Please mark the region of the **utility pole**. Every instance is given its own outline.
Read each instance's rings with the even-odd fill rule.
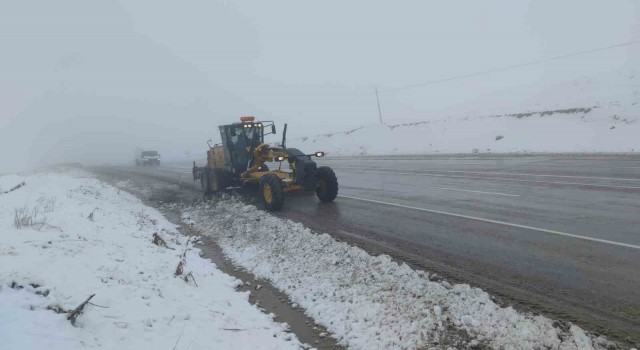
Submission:
[[[377,87],[375,87],[375,91],[377,100],[377,104],[379,113],[379,117],[380,123],[381,125],[385,125],[383,123],[381,111],[379,95]]]

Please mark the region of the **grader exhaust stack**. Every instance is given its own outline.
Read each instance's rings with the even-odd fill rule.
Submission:
[[[282,148],[286,148],[286,137],[287,129],[287,125],[285,122],[283,130],[282,144],[281,145]]]

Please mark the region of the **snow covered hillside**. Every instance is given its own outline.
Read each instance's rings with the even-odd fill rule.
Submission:
[[[503,308],[496,304],[490,295],[483,291],[465,284],[452,285],[438,276],[414,270],[405,264],[394,262],[388,255],[372,256],[363,250],[335,240],[329,235],[316,233],[298,223],[282,219],[232,198],[211,203],[202,203],[185,207],[183,220],[215,238],[231,260],[259,277],[270,280],[272,284],[283,291],[310,316],[318,323],[325,326],[340,343],[352,349],[468,349],[557,349],[570,350],[605,349],[616,346],[603,338],[589,335],[577,326],[561,324],[545,317],[521,313],[510,307]]]
[[[446,111],[412,112],[412,116],[390,114],[385,125],[374,124],[318,135],[309,135],[290,140],[289,146],[312,150],[324,150],[336,155],[467,153],[570,152],[640,152],[640,92],[640,74],[636,69],[627,68],[612,72],[603,73],[548,86],[528,86],[487,96],[481,100],[468,102]]]
[[[82,348],[129,349],[299,349],[301,345],[296,336],[286,331],[287,325],[277,323],[248,302],[248,294],[233,289],[242,282],[219,271],[213,263],[200,257],[198,249],[155,209],[145,206],[138,198],[79,173],[33,175],[24,177],[25,186],[0,196],[0,349],[77,349]]]

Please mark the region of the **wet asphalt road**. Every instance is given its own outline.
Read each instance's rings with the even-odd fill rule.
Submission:
[[[319,164],[334,167],[340,183],[340,196],[335,203],[321,204],[312,196],[290,195],[280,216],[295,220],[375,253],[385,253],[419,268],[434,271],[448,279],[478,286],[497,296],[500,302],[563,320],[573,321],[590,330],[610,335],[629,344],[640,345],[640,156],[591,156],[555,155],[551,156],[397,156],[320,159]],[[154,168],[119,168],[120,171],[132,171],[190,182],[191,164],[172,164]]]

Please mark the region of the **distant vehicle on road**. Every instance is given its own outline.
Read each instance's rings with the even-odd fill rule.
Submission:
[[[138,154],[138,155],[135,160],[136,166],[152,166],[154,165],[159,166],[160,164],[160,154],[156,151],[143,151]]]

